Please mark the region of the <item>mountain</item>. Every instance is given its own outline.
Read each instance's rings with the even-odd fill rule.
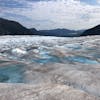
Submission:
[[[95,35],[100,35],[100,25],[98,25],[94,27],[83,32],[81,35],[82,36]]]
[[[38,32],[36,31],[32,32],[31,30],[26,28],[26,27],[23,26],[19,23],[15,21],[8,20],[3,18],[0,18],[0,35],[33,35],[34,32]]]
[[[82,31],[77,31],[65,29],[54,29],[52,30],[42,30],[38,31],[38,33],[34,35],[37,35],[48,36],[52,36],[63,37],[69,37],[80,36],[81,32]],[[31,28],[31,30],[32,30],[32,29]]]
[[[76,37],[80,36],[83,31],[84,30],[74,31],[76,30],[63,29],[57,28],[59,29],[45,30],[40,30],[38,31],[34,28],[29,29],[23,26],[19,23],[15,21],[8,20],[3,18],[0,18],[0,35],[37,35],[46,36],[50,36],[65,37]]]

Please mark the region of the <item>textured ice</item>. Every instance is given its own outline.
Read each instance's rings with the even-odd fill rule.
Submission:
[[[10,36],[6,36],[6,37],[2,37],[0,40],[0,44],[1,50],[0,48],[1,55],[5,56],[10,59],[22,60],[31,61],[29,62],[46,63],[52,63],[56,62],[61,63],[66,62],[67,64],[69,60],[69,64],[71,62],[75,63],[73,62],[92,64],[98,64],[100,61],[100,56],[99,58],[100,52],[99,41],[98,37],[95,36],[95,39],[93,40],[88,37],[86,37],[87,39],[83,38],[85,37],[75,38],[70,38],[50,37],[40,36],[42,37],[36,36],[27,36],[27,38],[24,36],[14,36],[16,37]],[[4,39],[6,38],[6,40]]]
[[[22,83],[23,73],[22,74],[23,70],[22,72],[22,67],[24,67],[24,65],[16,64],[10,64],[8,65],[3,66],[1,67],[0,65],[0,82],[9,83]]]
[[[72,62],[77,62],[87,64],[98,64],[100,63],[92,59],[90,59],[86,57],[79,56],[75,56],[73,57],[68,57],[67,59]]]
[[[7,100],[7,98],[10,98],[10,100],[16,100],[16,98],[19,100],[63,100],[100,100],[100,36],[83,37],[71,38],[52,37],[32,36],[2,36],[0,39],[0,81],[4,84],[0,84],[0,99],[3,100]],[[18,84],[15,83],[23,83],[23,84],[18,85]],[[15,96],[11,95],[15,92]],[[4,83],[5,83],[10,83],[5,85]],[[13,83],[16,85],[10,85]]]

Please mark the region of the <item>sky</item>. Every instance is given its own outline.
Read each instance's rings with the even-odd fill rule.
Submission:
[[[73,29],[76,30],[87,29],[95,26],[99,24],[100,24],[100,0],[0,0],[0,17],[5,18],[12,20],[18,21],[19,22],[23,25],[29,28],[35,28],[38,30],[52,29],[59,28]]]

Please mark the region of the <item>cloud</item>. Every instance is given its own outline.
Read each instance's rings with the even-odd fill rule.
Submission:
[[[92,3],[86,2],[89,0],[20,0],[12,0],[15,2],[18,2],[14,4],[16,5],[15,7],[13,6],[6,6],[7,8],[3,9],[3,10],[0,16],[3,17],[19,21],[25,26],[30,27],[36,27],[38,29],[44,29],[61,28],[78,29],[85,29],[89,28],[98,24],[100,24],[100,7],[97,3],[97,5],[90,4]],[[11,0],[5,0],[10,2],[13,1]],[[91,0],[93,2],[95,1],[93,0],[93,1]],[[12,5],[13,5],[13,3],[11,3]],[[23,4],[23,6],[20,5]],[[1,8],[3,8],[2,6]]]
[[[100,4],[100,0],[97,0],[97,3]]]
[[[97,5],[97,4],[96,0],[80,0],[80,1],[90,5]]]
[[[24,3],[20,2],[17,1],[19,0],[0,0],[0,7],[13,8],[21,8],[26,6]]]

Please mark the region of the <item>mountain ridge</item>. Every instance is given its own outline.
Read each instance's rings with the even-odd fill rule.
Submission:
[[[95,35],[100,35],[100,25],[98,25],[92,28],[88,29],[84,31],[85,30],[78,30],[78,31],[62,28],[62,29],[60,28],[48,30],[37,30],[34,28],[29,29],[20,24],[19,22],[6,19],[2,18],[0,18],[0,35],[35,35],[46,36],[50,36],[65,37],[78,37],[82,36]]]
[[[83,30],[82,30],[77,31],[68,29],[61,28],[63,29],[59,28],[56,28],[58,29],[45,30],[40,30],[38,31],[38,35],[48,36],[52,36],[63,37],[77,37],[81,35],[79,34],[81,34]]]
[[[32,32],[27,28],[20,24],[19,22],[6,19],[2,18],[0,18],[0,35],[33,35],[33,32]]]
[[[100,35],[100,24],[96,26],[85,31],[81,34],[81,36],[85,36],[94,35]]]

